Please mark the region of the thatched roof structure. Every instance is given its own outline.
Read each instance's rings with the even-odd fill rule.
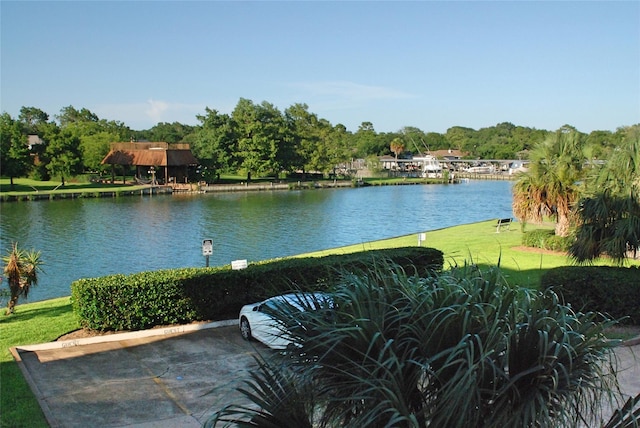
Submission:
[[[152,143],[112,143],[110,151],[102,161],[102,164],[142,166],[182,166],[199,165],[198,161],[191,152],[188,144],[176,144],[170,145],[164,142],[156,142]]]
[[[164,176],[165,183],[186,181],[188,174],[188,168],[197,166],[199,162],[193,155],[188,144],[169,144],[165,142],[146,142],[142,143],[132,142],[111,143],[111,150],[100,163],[112,165],[112,180],[115,181],[115,166],[120,165],[126,169],[131,166],[136,167],[136,177],[143,177],[150,173],[155,178],[152,167],[159,167],[162,171],[158,171],[161,177]]]

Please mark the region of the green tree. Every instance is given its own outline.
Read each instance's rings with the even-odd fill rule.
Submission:
[[[373,124],[370,122],[362,122],[354,136],[354,140],[356,145],[356,155],[361,158],[365,158],[369,155],[378,155],[383,154],[384,151],[388,150],[388,145],[385,143],[383,148],[379,147],[376,133]]]
[[[309,112],[309,106],[297,103],[291,106],[284,111],[284,115],[290,133],[295,154],[292,164],[293,168],[301,170],[304,173],[308,171],[317,171],[321,170],[321,154],[320,154],[322,142],[320,140],[318,125],[318,116]]]
[[[622,265],[629,254],[635,256],[640,248],[640,124],[627,129],[627,138],[614,150],[603,166],[594,170],[591,177],[587,182],[587,193],[575,207],[579,219],[575,241],[570,248],[569,252],[573,259],[580,263],[587,263],[602,255],[606,254]]]
[[[258,105],[247,99],[241,98],[231,115],[236,130],[240,167],[247,171],[247,181],[250,181],[252,172],[263,174],[271,173],[276,175],[281,171],[290,167],[294,159],[294,155],[291,138],[287,134],[284,118],[275,106],[265,101]]]
[[[589,426],[598,422],[602,406],[593,403],[612,402],[617,398],[615,373],[608,371],[614,360],[613,344],[604,337],[604,329],[614,323],[610,321],[600,322],[596,313],[576,313],[551,292],[544,293],[507,285],[497,268],[481,274],[476,268],[464,267],[426,277],[377,261],[363,271],[345,272],[339,285],[330,293],[333,303],[329,305],[316,298],[301,298],[299,305],[279,305],[274,314],[283,332],[288,332],[294,343],[283,355],[275,354],[258,359],[259,369],[252,372],[252,380],[239,390],[255,405],[226,408],[214,415],[206,425],[212,427],[229,423],[250,427],[438,427],[527,427],[574,426],[580,421]]]
[[[579,183],[583,176],[584,157],[582,153],[582,135],[574,129],[567,127],[563,127],[533,149],[530,155],[529,171],[521,174],[513,188],[513,207],[514,215],[522,222],[532,221],[541,222],[546,215],[556,219],[555,235],[566,237],[570,232],[572,208],[579,196]]]
[[[416,154],[421,153],[429,149],[429,150],[433,149],[427,140],[426,134],[420,129],[416,127],[410,126],[404,126],[399,132],[399,136],[404,143],[405,150],[412,153]]]
[[[59,127],[70,135],[80,140],[80,150],[81,160],[84,167],[91,171],[104,171],[107,167],[101,164],[102,159],[107,155],[110,149],[110,143],[115,142],[128,140],[131,133],[130,129],[121,122],[104,120],[99,118],[96,114],[85,108],[78,110],[72,106],[68,106],[61,109],[60,113],[56,117],[59,123]]]
[[[63,186],[65,183],[65,178],[70,177],[82,172],[83,167],[80,146],[80,139],[67,129],[61,129],[54,124],[50,124],[44,136],[46,143],[45,155],[46,159],[46,168],[52,176],[60,176]]]
[[[476,137],[476,131],[470,128],[455,126],[450,128],[446,131],[445,136],[450,148],[457,149],[461,151],[465,151],[470,153],[472,158],[477,158],[477,154],[476,151],[478,143]]]
[[[49,122],[49,115],[40,109],[35,107],[30,107],[22,106],[17,120],[21,123],[23,133],[28,135],[30,134],[42,136],[41,126]]]
[[[38,281],[38,274],[42,269],[42,263],[40,253],[34,250],[26,251],[18,249],[17,243],[13,243],[11,249],[6,256],[2,257],[5,264],[4,271],[10,291],[10,298],[7,308],[6,315],[13,314],[18,301],[21,296],[27,298],[31,287],[37,285]]]
[[[208,181],[213,181],[219,172],[229,171],[237,167],[237,144],[235,131],[230,116],[226,114],[221,114],[217,111],[207,107],[204,115],[198,115],[197,119],[201,122],[201,126],[197,127],[193,134],[191,145],[191,149],[194,155],[201,163],[203,178]]]
[[[285,118],[287,122],[295,151],[294,166],[303,171],[329,172],[333,166],[331,160],[330,151],[328,145],[328,139],[331,133],[331,127],[327,120],[323,121],[318,118],[316,114],[310,113],[306,104],[294,104],[285,110]]]
[[[85,108],[82,108],[79,110],[70,105],[62,108],[60,112],[56,117],[60,126],[60,127],[64,128],[74,123],[83,122],[98,122],[99,118],[96,114]]]
[[[334,174],[336,166],[347,163],[353,157],[354,153],[353,145],[350,143],[353,136],[344,125],[340,124],[333,126],[325,119],[320,119],[322,138],[326,146],[328,159],[327,164],[327,169],[332,170]]]
[[[586,143],[591,151],[589,158],[591,160],[595,160],[606,159],[615,146],[616,141],[614,135],[611,131],[602,131],[594,130],[586,137]]]
[[[424,138],[426,144],[429,149],[434,151],[439,150],[450,149],[449,145],[444,135],[436,132],[427,132]]]
[[[192,126],[182,124],[178,122],[169,123],[165,122],[160,122],[147,131],[144,131],[144,135],[147,140],[154,141],[172,143],[176,143],[183,142],[188,136],[194,132],[194,127]]]
[[[14,189],[14,178],[22,176],[27,174],[32,164],[32,160],[30,154],[27,144],[27,138],[21,133],[20,124],[14,120],[8,113],[3,113],[0,117],[0,173],[1,175],[10,177],[10,188]]]
[[[122,141],[119,134],[113,133],[106,131],[101,131],[99,132],[87,135],[83,135],[80,139],[80,150],[82,154],[82,164],[87,171],[96,171],[103,172],[109,167],[101,164],[102,161],[109,152],[112,143],[115,142]]]

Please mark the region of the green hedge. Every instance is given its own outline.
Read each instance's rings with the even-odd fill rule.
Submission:
[[[229,266],[209,268],[192,268],[164,270],[126,275],[121,274],[95,278],[80,279],[71,284],[71,298],[74,311],[82,327],[98,330],[138,330],[156,326],[197,321],[235,318],[243,305],[261,300],[293,289],[314,290],[327,288],[337,281],[342,271],[356,269],[365,269],[377,261],[388,260],[408,270],[417,269],[420,274],[432,270],[441,270],[444,262],[443,253],[436,249],[420,247],[407,247],[396,249],[375,250],[343,255],[334,255],[317,258],[293,258],[253,264],[243,270],[231,270]]]
[[[625,268],[592,266],[571,266],[555,268],[550,270],[544,274],[541,280],[541,287],[545,289],[552,288],[577,310],[597,311],[619,320],[624,324],[640,325],[640,268],[636,267]]]
[[[569,237],[556,236],[554,230],[534,230],[524,233],[522,239],[522,243],[524,246],[562,252],[567,252],[574,238]]]

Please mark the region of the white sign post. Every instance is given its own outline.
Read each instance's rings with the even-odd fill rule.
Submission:
[[[419,233],[418,236],[418,246],[421,246],[423,241],[426,241],[426,233]]]
[[[206,261],[206,267],[209,267],[209,256],[213,254],[213,240],[211,239],[204,239],[202,242],[202,253],[205,257]]]

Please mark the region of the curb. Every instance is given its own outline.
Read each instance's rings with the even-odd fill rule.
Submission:
[[[621,343],[623,344],[621,345],[630,347],[632,346],[639,345],[640,343],[640,335],[633,338],[626,340]]]
[[[234,319],[230,320],[217,321],[204,324],[181,325],[170,327],[122,333],[118,333],[105,336],[98,336],[37,344],[20,346],[16,346],[11,349],[26,351],[35,351],[57,349],[102,343],[157,336],[167,336],[220,327],[236,325],[238,321]]]

